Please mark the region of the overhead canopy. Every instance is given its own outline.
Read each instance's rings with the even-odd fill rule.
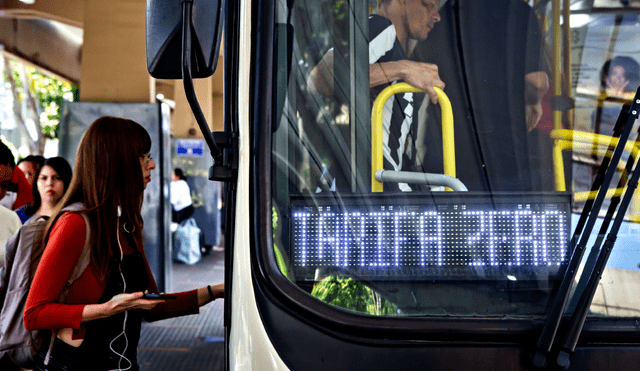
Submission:
[[[52,73],[76,85],[80,83],[81,57],[83,32],[81,28],[65,24],[57,21],[44,19],[0,18],[0,44],[4,46],[4,51],[27,62]]]

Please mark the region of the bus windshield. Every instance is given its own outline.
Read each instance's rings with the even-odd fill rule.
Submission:
[[[371,316],[462,317],[546,317],[575,250],[571,240],[584,207],[591,208],[598,194],[591,189],[603,162],[611,161],[618,117],[640,86],[639,15],[615,0],[576,1],[562,14],[554,1],[493,0],[321,1],[285,1],[276,8],[274,116],[271,140],[271,201],[274,257],[279,273],[320,303]],[[640,253],[634,243],[640,236],[640,212],[636,196],[626,210],[612,253],[589,310],[590,317],[639,317]],[[601,245],[596,239],[609,207],[626,189],[627,173],[637,154],[637,129],[634,125],[600,208],[591,213],[598,216],[572,286],[568,308],[571,312],[586,281],[581,272],[591,270]]]

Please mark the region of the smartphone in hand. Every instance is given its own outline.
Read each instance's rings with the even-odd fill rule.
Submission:
[[[176,299],[177,297],[177,295],[169,294],[160,294],[144,293],[142,297],[144,299]]]

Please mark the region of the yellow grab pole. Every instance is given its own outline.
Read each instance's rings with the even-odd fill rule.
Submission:
[[[455,153],[455,143],[452,106],[446,94],[440,89],[436,87],[435,89],[441,109],[442,123],[443,158],[444,174],[456,178]]]
[[[395,94],[410,92],[425,92],[406,83],[397,83],[386,88],[378,95],[373,104],[372,110],[371,129],[372,142],[371,143],[371,178],[372,192],[383,192],[383,184],[375,179],[375,174],[377,170],[383,169],[383,111],[386,101]],[[442,117],[442,124],[444,173],[455,178],[455,146],[453,120],[453,115],[450,101],[446,95],[441,89],[434,87],[436,92],[441,109]]]
[[[561,34],[560,15],[561,17],[560,0],[552,0],[552,7],[553,41],[553,57],[554,63],[553,84],[553,96],[562,96],[562,83],[561,79],[562,73]],[[555,171],[555,187],[557,191],[565,191],[566,187],[562,155],[562,150],[556,145],[553,146],[553,160]],[[562,112],[554,109],[553,114],[553,129],[561,129]]]
[[[563,0],[562,14],[563,20],[562,31],[563,29],[563,37],[564,57],[563,61],[564,65],[564,91],[566,96],[572,98],[573,94],[572,89],[572,44],[571,39],[570,16],[570,0]],[[574,125],[574,110],[573,108],[566,111],[567,113],[567,117],[568,127],[573,129]]]
[[[554,62],[553,77],[553,92],[554,96],[562,96],[562,33],[560,21],[561,14],[560,0],[552,0],[552,13],[553,35],[552,44],[553,42],[553,58]],[[553,129],[561,129],[562,111],[553,111]]]

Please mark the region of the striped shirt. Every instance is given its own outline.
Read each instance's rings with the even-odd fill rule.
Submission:
[[[403,170],[411,172],[415,158],[415,145],[413,135],[412,119],[413,113],[413,93],[401,93],[395,95],[386,102],[383,111],[383,143],[384,169],[398,171]],[[386,18],[379,15],[372,15],[369,19],[369,64],[398,61],[408,59],[396,36],[396,31],[392,22]],[[371,101],[373,102],[379,93],[385,88],[401,81],[397,80],[371,88]],[[394,184],[385,182],[385,189],[390,190],[411,191],[411,187],[405,183]]]

